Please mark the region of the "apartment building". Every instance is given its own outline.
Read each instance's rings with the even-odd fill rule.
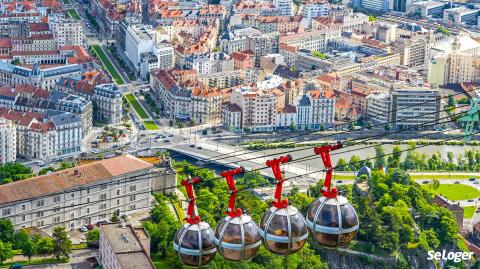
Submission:
[[[12,50],[17,51],[45,51],[54,50],[57,48],[55,43],[54,34],[33,34],[27,37],[17,36],[19,37],[12,37],[11,41],[12,43]]]
[[[208,123],[217,124],[221,123],[222,109],[222,91],[215,89],[206,89],[198,87],[192,91],[191,100],[191,119],[196,123],[201,124]]]
[[[279,49],[280,39],[280,34],[277,32],[273,32],[271,33],[266,33],[258,35],[252,36],[247,36],[246,41],[245,50],[249,50],[252,51],[255,59],[255,66],[259,67],[260,63],[260,58],[268,54],[274,53],[278,53]]]
[[[367,96],[367,118],[371,121],[377,123],[387,123],[391,121],[391,96],[390,92],[377,91],[372,93]]]
[[[4,165],[4,164],[8,163],[15,162],[16,158],[16,128],[15,124],[11,121],[0,117],[0,145],[4,145],[0,147],[0,164]]]
[[[49,26],[53,34],[55,42],[57,49],[65,46],[83,46],[84,42],[83,37],[84,35],[82,23],[80,20],[62,19],[58,19],[49,21]]]
[[[328,41],[335,38],[339,38],[341,35],[341,30],[335,29],[321,29],[323,30],[309,31],[287,35],[280,37],[280,42],[288,45],[295,46],[299,49],[303,49],[311,51],[313,50],[321,52],[325,52],[327,47]]]
[[[17,111],[36,112],[44,114],[51,110],[56,111],[67,112],[76,114],[81,118],[82,124],[82,137],[88,134],[92,129],[92,119],[93,107],[91,102],[80,96],[74,95],[56,90],[49,91],[27,84],[18,84],[0,87],[0,108],[12,109]]]
[[[331,4],[327,1],[325,1],[311,0],[304,4],[302,12],[303,17],[306,18],[306,19],[308,23],[308,27],[311,28],[312,26],[312,21],[314,18],[321,17],[325,17],[329,16],[331,8]]]
[[[47,113],[43,114],[35,112],[21,112],[8,109],[0,108],[0,116],[15,123],[16,129],[17,142],[16,147],[17,155],[27,158],[38,159],[46,161],[56,160],[73,156],[79,154],[81,150],[82,138],[82,123],[81,118],[77,115],[72,113],[49,110]]]
[[[147,52],[141,53],[140,58],[140,75],[143,80],[147,80],[147,77],[150,71],[158,69],[168,69],[173,67],[175,62],[174,57],[174,50],[172,46],[168,44],[164,43],[160,43],[158,44],[154,44],[153,48],[151,52]]]
[[[187,120],[190,119],[191,111],[191,98],[192,90],[186,87],[180,86],[171,75],[171,73],[166,70],[156,70],[151,73],[150,85],[157,100],[159,100],[164,109],[164,113],[171,119]]]
[[[92,99],[96,106],[97,110],[95,116],[96,120],[101,122],[105,122],[115,124],[121,123],[123,110],[122,107],[123,96],[121,91],[115,83],[111,83],[107,84],[99,84],[94,87],[93,92]]]
[[[257,29],[250,27],[236,29],[232,32],[225,32],[220,39],[220,47],[223,52],[229,55],[235,52],[240,51],[244,51],[246,48],[247,36],[253,36],[260,35],[261,31]]]
[[[426,35],[420,34],[414,34],[410,35],[402,35],[396,39],[393,44],[396,50],[400,55],[400,61],[401,65],[405,65],[414,68],[421,68],[425,67],[429,56],[429,52],[430,46],[429,41]]]
[[[125,223],[109,223],[100,225],[99,256],[99,262],[103,269],[129,269],[133,268],[152,269],[156,268],[150,258],[150,237],[144,228],[134,228],[130,225],[126,225]]]
[[[394,89],[391,93],[392,97],[391,98],[392,121],[394,122],[394,128],[399,129],[408,128],[418,126],[419,129],[435,129],[438,123],[441,107],[441,94],[439,89],[435,89],[418,87],[407,87],[400,89]]]
[[[0,190],[3,195],[0,199],[0,213],[2,217],[10,219],[16,229],[31,227],[37,227],[50,234],[55,226],[61,225],[73,230],[87,224],[93,224],[99,221],[108,220],[115,213],[120,216],[127,215],[140,210],[149,210],[152,206],[151,191],[160,190],[168,183],[169,187],[175,186],[175,172],[170,169],[148,163],[130,155],[119,156],[32,178],[7,184],[1,185]]]
[[[333,126],[335,114],[335,99],[333,95],[333,91],[317,90],[310,91],[303,95],[297,97],[296,102],[296,124],[298,130],[319,130],[323,128],[328,128]]]

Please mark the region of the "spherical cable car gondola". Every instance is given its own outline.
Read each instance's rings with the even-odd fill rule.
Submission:
[[[322,196],[316,199],[310,206],[307,212],[306,219],[308,228],[314,239],[321,245],[329,247],[336,247],[348,244],[356,235],[359,225],[358,217],[355,210],[345,197],[338,195],[337,189],[331,186],[333,170],[330,157],[330,151],[339,149],[343,146],[340,141],[335,145],[328,145],[314,148],[314,152],[321,156],[323,162],[326,170],[326,175],[323,188],[321,192]]]
[[[281,255],[286,255],[294,253],[301,249],[306,242],[308,236],[308,232],[305,220],[303,216],[298,209],[288,204],[288,199],[282,199],[282,187],[284,181],[280,167],[280,164],[290,162],[292,159],[290,155],[267,161],[266,165],[272,168],[274,176],[277,181],[274,200],[271,207],[263,214],[260,224],[260,230],[264,245],[270,252]]]
[[[235,261],[242,261],[250,259],[256,254],[262,242],[259,229],[257,225],[249,215],[243,213],[240,208],[235,208],[235,203],[237,192],[235,187],[234,176],[245,172],[243,166],[232,170],[222,172],[220,175],[226,179],[230,192],[230,197],[228,207],[227,216],[221,220],[217,226],[215,233],[215,242],[219,252],[225,259]]]
[[[212,261],[216,254],[217,250],[214,241],[214,233],[209,224],[201,220],[196,211],[195,199],[194,195],[193,184],[199,183],[202,179],[198,178],[191,178],[187,180],[183,180],[181,183],[186,189],[188,197],[188,208],[187,212],[186,223],[182,228],[178,230],[174,238],[174,248],[178,255],[181,262],[190,266],[200,266],[205,265]]]

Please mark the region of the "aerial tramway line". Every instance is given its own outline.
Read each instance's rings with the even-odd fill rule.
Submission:
[[[339,195],[338,190],[331,186],[333,171],[329,152],[342,148],[341,141],[334,145],[327,145],[314,148],[314,153],[321,156],[326,174],[320,199],[319,197],[310,205],[305,218],[296,207],[289,204],[288,200],[282,198],[282,190],[285,180],[281,166],[292,161],[292,157],[288,155],[266,161],[266,166],[271,168],[277,182],[273,201],[270,208],[263,215],[258,226],[251,217],[235,206],[237,191],[234,180],[234,176],[245,173],[245,169],[242,167],[222,172],[221,176],[226,179],[230,195],[226,216],[218,224],[214,233],[209,224],[202,221],[196,209],[193,185],[201,182],[201,178],[190,178],[181,182],[186,189],[188,197],[188,206],[186,224],[176,233],[174,241],[174,248],[183,264],[191,266],[200,266],[205,265],[212,261],[217,252],[227,260],[236,261],[244,261],[252,258],[257,252],[262,242],[267,250],[278,255],[288,255],[299,251],[305,244],[310,234],[319,245],[330,247],[336,247],[348,244],[355,236],[359,227],[358,217],[355,210],[345,197]]]
[[[202,222],[197,214],[193,189],[193,184],[199,183],[201,179],[197,178],[181,181],[187,190],[189,205],[187,215],[187,223],[175,234],[174,248],[183,263],[192,266],[200,266],[208,264],[213,259],[217,252],[227,260],[236,261],[244,261],[253,257],[257,253],[262,241],[265,248],[274,254],[283,255],[293,254],[302,248],[310,235],[316,243],[322,246],[335,248],[346,245],[354,239],[359,228],[359,222],[357,214],[354,208],[345,197],[341,196],[336,188],[331,186],[332,177],[334,168],[331,163],[330,152],[344,147],[340,141],[336,144],[314,147],[314,153],[321,156],[324,167],[322,171],[326,172],[324,183],[320,196],[310,205],[305,218],[295,206],[290,205],[287,199],[282,199],[282,188],[285,180],[281,166],[292,161],[292,157],[288,155],[266,161],[266,166],[271,168],[276,182],[274,199],[270,207],[261,218],[260,225],[256,224],[251,217],[235,206],[236,195],[238,191],[235,187],[234,177],[245,172],[243,167],[222,172],[221,176],[226,179],[230,194],[226,217],[221,220],[214,232],[206,222]],[[371,137],[378,138],[387,134]]]

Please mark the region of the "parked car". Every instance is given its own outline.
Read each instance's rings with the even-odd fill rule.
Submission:
[[[344,182],[341,180],[338,180],[335,182],[339,184],[342,183]]]
[[[475,200],[472,199],[468,200],[468,202],[475,202],[473,201]]]
[[[103,220],[102,221],[98,221],[97,224],[97,226],[100,226],[101,224],[105,224],[109,223],[109,221]]]
[[[431,182],[427,180],[424,181],[422,181],[422,184],[429,184]]]
[[[94,225],[90,224],[88,224],[84,226],[89,230],[93,230],[95,228]]]
[[[455,181],[454,184],[460,184],[460,181]]]
[[[480,183],[478,181],[475,181],[472,183],[476,185]]]
[[[200,146],[198,146],[197,149],[201,150],[203,148]]]
[[[88,230],[89,229],[85,226],[82,226],[80,229],[81,232],[87,232]]]
[[[193,144],[189,145],[191,148],[195,148],[195,146],[196,145]]]
[[[473,177],[468,179],[470,180],[468,181],[475,181],[477,179]]]

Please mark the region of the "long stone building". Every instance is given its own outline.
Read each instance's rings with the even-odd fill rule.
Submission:
[[[30,227],[37,227],[48,233],[52,232],[53,228],[60,225],[64,226],[68,229],[77,229],[84,225],[110,219],[115,212],[118,216],[127,215],[140,210],[147,210],[151,208],[153,200],[150,192],[161,190],[173,191],[176,181],[175,173],[166,159],[157,164],[151,164],[135,157],[130,155],[122,155],[115,157],[95,162],[41,176],[6,184],[0,186],[0,217],[11,219],[15,229]]]

